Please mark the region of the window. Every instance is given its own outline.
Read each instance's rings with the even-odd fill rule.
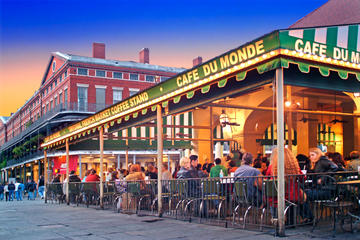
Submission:
[[[170,78],[168,77],[161,76],[160,79],[161,83],[162,82],[166,80]]]
[[[96,88],[96,111],[98,111],[104,108],[105,108],[105,93],[106,89],[104,88]]]
[[[54,108],[53,101],[52,99],[50,102],[50,109],[53,109]]]
[[[86,87],[78,87],[78,109],[81,111],[87,111],[88,99],[88,88]],[[66,90],[65,95],[67,91],[67,89],[66,88],[65,92]]]
[[[66,108],[67,106],[68,102],[67,104],[68,100],[68,89],[65,89],[64,92],[64,104]]]
[[[67,69],[64,73],[64,80],[67,76]]]
[[[46,112],[50,111],[49,110],[49,104],[47,102],[46,107]]]
[[[54,83],[56,88],[57,84],[57,79],[56,78]]]
[[[58,105],[57,104],[57,99],[58,101],[57,97],[57,95],[54,99],[54,106]]]
[[[96,70],[96,76],[101,77],[105,77],[105,71],[101,70]]]
[[[121,78],[123,78],[123,74],[120,72],[113,72],[113,78],[123,79]]]
[[[48,94],[48,90],[50,89],[46,88],[46,96]]]
[[[59,104],[62,104],[62,93],[59,93]]]
[[[59,84],[62,80],[62,75],[60,75],[59,78]]]
[[[122,99],[122,90],[118,89],[113,89],[113,104],[114,104],[121,101]]]
[[[52,71],[55,72],[56,66],[56,62],[54,61],[52,65]]]
[[[129,91],[129,95],[132,96],[139,92],[139,89],[130,88]]]
[[[155,76],[147,75],[146,76],[146,82],[155,82]]]
[[[130,76],[130,80],[138,80],[138,74],[131,73]]]
[[[86,75],[87,77],[88,73],[88,69],[82,68],[78,68],[78,75]]]
[[[50,84],[50,90],[51,92],[53,88],[53,84]]]

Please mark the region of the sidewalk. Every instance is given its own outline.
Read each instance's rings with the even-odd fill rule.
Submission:
[[[262,239],[266,240],[275,238],[268,233],[265,233],[228,228],[218,227],[200,224],[191,223],[165,218],[160,219],[155,217],[138,217],[135,215],[117,214],[109,210],[97,210],[92,208],[78,207],[54,204],[44,204],[44,201],[38,199],[34,201],[28,201],[0,202],[0,239],[8,240],[17,239],[37,240],[84,239],[105,239],[112,240],[119,239],[130,240],[155,239],[159,240],[166,239],[204,239],[208,240],[213,239]],[[310,233],[310,229],[303,229],[287,230],[287,237],[281,239],[327,239],[331,238],[331,231]],[[360,239],[360,234],[348,234],[338,234],[336,239]]]

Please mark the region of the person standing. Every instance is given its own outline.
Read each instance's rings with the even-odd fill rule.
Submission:
[[[35,196],[34,193],[36,189],[36,183],[30,178],[28,181],[27,188],[28,196],[28,200],[35,200]]]
[[[20,181],[19,182],[18,189],[17,193],[18,191],[18,200],[22,201],[23,199],[23,193],[25,188],[24,184]]]
[[[9,185],[8,183],[9,198],[9,201],[13,201],[14,197],[15,188],[15,184],[11,181]]]
[[[8,186],[7,182],[5,182],[4,187],[5,200],[8,201],[9,197]]]
[[[39,178],[38,182],[38,186],[37,186],[39,194],[42,200],[44,197],[44,192],[45,188],[44,183],[44,177],[42,174]]]
[[[3,183],[0,183],[0,201],[3,201],[4,197],[4,187]]]
[[[19,183],[20,185],[19,181],[21,180],[17,179],[16,178],[15,189],[15,197],[18,202],[19,200],[18,191]]]

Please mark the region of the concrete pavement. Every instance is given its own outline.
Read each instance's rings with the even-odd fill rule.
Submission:
[[[21,202],[0,202],[0,240],[10,240],[17,239],[36,240],[85,239],[89,240],[96,239],[122,239],[126,240],[173,239],[227,239],[273,239],[274,237],[268,233],[257,232],[192,223],[166,218],[159,219],[155,217],[138,217],[134,215],[121,214],[115,213],[109,210],[97,210],[93,208],[78,207],[54,204],[44,204],[43,200],[30,201],[25,200]],[[327,239],[331,237],[331,232],[327,231],[310,233],[309,228],[301,228],[293,230],[287,230],[287,237],[283,239]],[[350,239],[360,239],[360,234],[345,234],[341,233],[335,238],[340,239],[352,238]]]

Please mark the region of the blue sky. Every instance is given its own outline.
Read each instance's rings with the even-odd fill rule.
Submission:
[[[205,61],[274,30],[287,27],[326,2],[326,0],[294,0],[290,1],[280,0],[267,1],[263,0],[241,1],[226,0],[218,1],[183,1],[97,0],[0,0],[0,115],[7,115],[13,112],[25,102],[39,86],[51,52],[58,51],[80,55],[91,56],[91,43],[96,42],[102,42],[106,44],[106,58],[113,59],[138,61],[138,51],[144,47],[150,48],[150,63],[154,64],[181,67],[191,67],[192,59],[201,55]],[[9,94],[14,94],[20,85],[26,88],[19,96],[11,107],[4,104]],[[22,71],[14,71],[20,64]]]

